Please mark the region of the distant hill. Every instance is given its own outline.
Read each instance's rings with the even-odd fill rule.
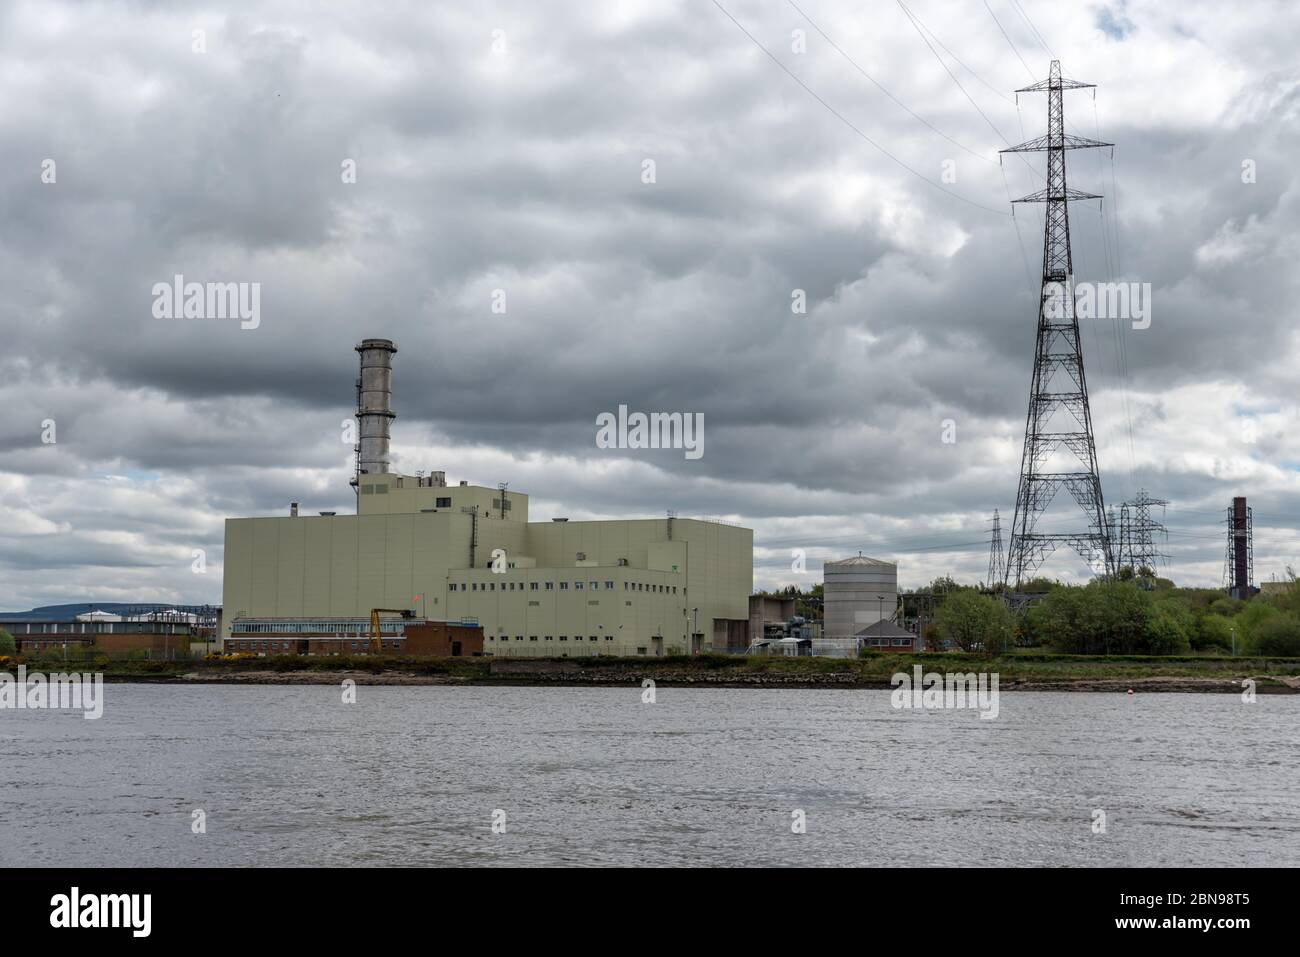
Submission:
[[[166,603],[91,602],[62,604],[38,607],[26,612],[0,612],[0,621],[37,619],[48,620],[66,620],[77,615],[99,610],[115,614],[137,614],[166,609],[191,610],[206,606],[189,606]]]

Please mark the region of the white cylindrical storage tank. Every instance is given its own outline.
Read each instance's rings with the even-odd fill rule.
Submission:
[[[360,472],[375,474],[389,472],[389,454],[392,419],[396,417],[391,407],[392,372],[392,356],[398,351],[392,341],[385,339],[366,339],[354,348],[360,355],[360,382],[356,417],[358,421],[358,467]]]
[[[824,636],[828,638],[849,638],[883,618],[888,619],[894,614],[897,602],[897,564],[860,556],[824,563]]]

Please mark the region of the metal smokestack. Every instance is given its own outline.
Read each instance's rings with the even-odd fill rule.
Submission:
[[[360,354],[360,375],[358,381],[358,406],[356,416],[358,423],[357,473],[384,473],[390,471],[390,449],[391,423],[395,416],[391,406],[392,356],[398,351],[392,341],[387,339],[365,339],[354,348]]]

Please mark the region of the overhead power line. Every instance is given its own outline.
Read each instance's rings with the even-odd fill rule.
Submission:
[[[785,1],[812,26],[815,31],[838,53],[887,97],[911,116],[932,131],[970,155],[990,163],[996,163],[996,160],[968,147],[940,129],[918,114],[900,100],[859,64],[845,51],[833,41],[809,15],[792,0]]]
[[[762,52],[788,76],[840,121],[865,141],[893,162],[917,178],[943,194],[973,207],[998,216],[1010,215],[1003,211],[987,206],[947,189],[940,183],[927,177],[894,155],[860,129],[813,90],[755,37],[717,0],[710,1]]]
[[[1036,80],[1037,76],[1034,72],[1028,65],[994,13],[989,5],[988,0],[984,0],[984,5],[1013,52],[1031,78]]]

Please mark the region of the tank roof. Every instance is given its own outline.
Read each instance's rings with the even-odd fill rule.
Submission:
[[[824,562],[824,566],[834,566],[838,567],[847,566],[897,567],[895,563],[871,558],[859,555],[851,558],[840,560]]]

